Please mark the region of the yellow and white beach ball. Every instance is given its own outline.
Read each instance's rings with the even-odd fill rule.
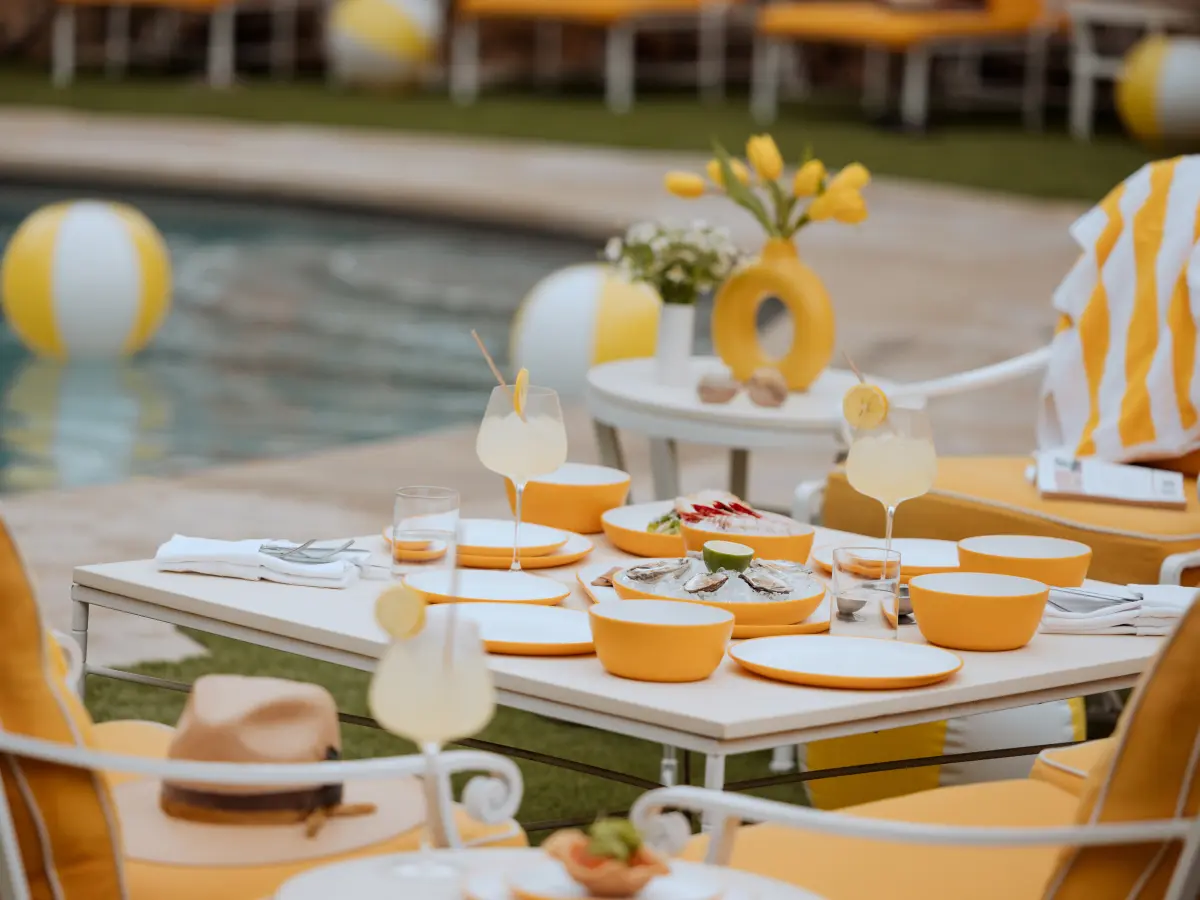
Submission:
[[[891,761],[953,755],[1015,747],[1038,746],[1086,739],[1086,715],[1082,697],[852,736],[815,742],[798,748],[800,769],[807,771]],[[896,770],[807,782],[809,798],[815,808],[834,809],[942,787],[997,780],[1020,779],[1028,776],[1036,757],[1028,756]]]
[[[1200,38],[1153,36],[1143,40],[1128,55],[1118,79],[1116,90],[1117,109],[1126,128],[1136,139],[1153,144],[1181,144],[1191,148],[1200,147]]]
[[[628,283],[604,263],[573,265],[546,277],[533,288],[517,310],[510,332],[510,358],[515,368],[527,368],[534,383],[553,388],[564,396],[581,396],[585,388],[587,371],[594,365],[619,359],[654,355],[661,301],[656,292],[647,285]]]
[[[331,11],[326,31],[327,58],[334,80],[343,85],[390,87],[416,81],[424,65],[433,58],[441,39],[441,8],[438,0],[338,0]]]
[[[20,340],[37,355],[56,359],[89,360],[118,358],[138,352],[152,339],[166,317],[171,298],[171,269],[167,245],[153,224],[140,211],[122,204],[93,201],[53,204],[36,211],[20,225],[7,246],[0,269],[0,289],[5,318]]]

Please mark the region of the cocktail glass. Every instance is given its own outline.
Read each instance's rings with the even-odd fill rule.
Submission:
[[[514,545],[511,571],[520,571],[520,529],[523,491],[529,480],[554,472],[567,461],[567,439],[557,392],[548,388],[529,385],[521,412],[515,408],[512,387],[498,386],[492,391],[477,438],[477,455],[486,468],[509,479],[514,485],[516,497],[514,507]]]

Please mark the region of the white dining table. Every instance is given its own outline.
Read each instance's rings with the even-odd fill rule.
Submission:
[[[705,786],[723,790],[728,756],[1097,693],[1130,687],[1160,647],[1160,637],[1038,634],[1021,650],[996,653],[962,652],[963,669],[939,685],[905,690],[844,690],[803,687],[754,676],[727,657],[711,677],[696,683],[670,684],[630,681],[608,674],[595,656],[556,657],[488,656],[500,705],[702,754]],[[370,672],[389,641],[374,619],[375,599],[391,580],[361,580],[347,589],[335,590],[158,571],[150,559],[82,566],[73,571],[73,635],[84,651],[84,672],[181,690],[187,686],[157,678],[89,665],[86,660],[88,614],[94,605]],[[632,564],[636,559],[615,549],[602,535],[592,535],[596,547],[584,563],[540,571],[571,588],[563,605],[585,610],[591,602],[575,578],[582,564]],[[818,528],[815,546],[853,544],[860,536]],[[358,546],[376,549],[385,565],[389,555],[381,535],[359,537]],[[917,627],[902,627],[900,640],[924,643]]]

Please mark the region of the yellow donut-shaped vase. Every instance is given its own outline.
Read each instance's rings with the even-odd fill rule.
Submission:
[[[764,248],[760,260],[735,273],[723,286],[715,301],[712,323],[712,338],[716,352],[729,368],[735,380],[745,381],[759,368],[773,368],[779,370],[791,391],[805,391],[827,366],[833,354],[835,334],[834,316],[828,294],[818,276],[800,260],[793,244],[789,240],[771,239]],[[794,330],[790,350],[781,359],[768,355],[762,347],[757,325],[757,312],[761,303],[772,296],[778,298],[790,313]]]

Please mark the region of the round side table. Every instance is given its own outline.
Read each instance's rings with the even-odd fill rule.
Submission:
[[[288,881],[278,889],[273,900],[337,900],[342,897],[357,900],[397,900],[399,886],[392,870],[406,858],[412,859],[415,853],[351,860],[311,870]],[[676,871],[704,874],[710,871],[725,888],[722,895],[763,900],[823,900],[818,895],[775,880],[732,869],[676,861],[671,864]],[[467,874],[483,871],[510,872],[543,862],[548,858],[539,850],[477,849],[456,851],[446,850],[432,851],[439,856],[451,856]],[[411,897],[404,900],[425,900],[425,898]]]
[[[672,387],[657,383],[653,358],[619,360],[596,366],[588,372],[586,401],[593,420],[603,464],[621,469],[626,468],[617,430],[624,429],[650,437],[655,500],[674,499],[679,493],[677,442],[688,442],[729,448],[731,452],[730,492],[743,498],[747,497],[749,451],[756,449],[801,447],[817,436],[833,436],[844,448],[845,438],[841,399],[857,379],[852,372],[828,368],[805,393],[792,393],[780,408],[754,406],[744,392],[727,404],[702,404],[695,387],[704,375],[726,371],[722,362],[713,356],[692,358],[688,387]],[[893,387],[888,381],[874,380],[887,391]]]

